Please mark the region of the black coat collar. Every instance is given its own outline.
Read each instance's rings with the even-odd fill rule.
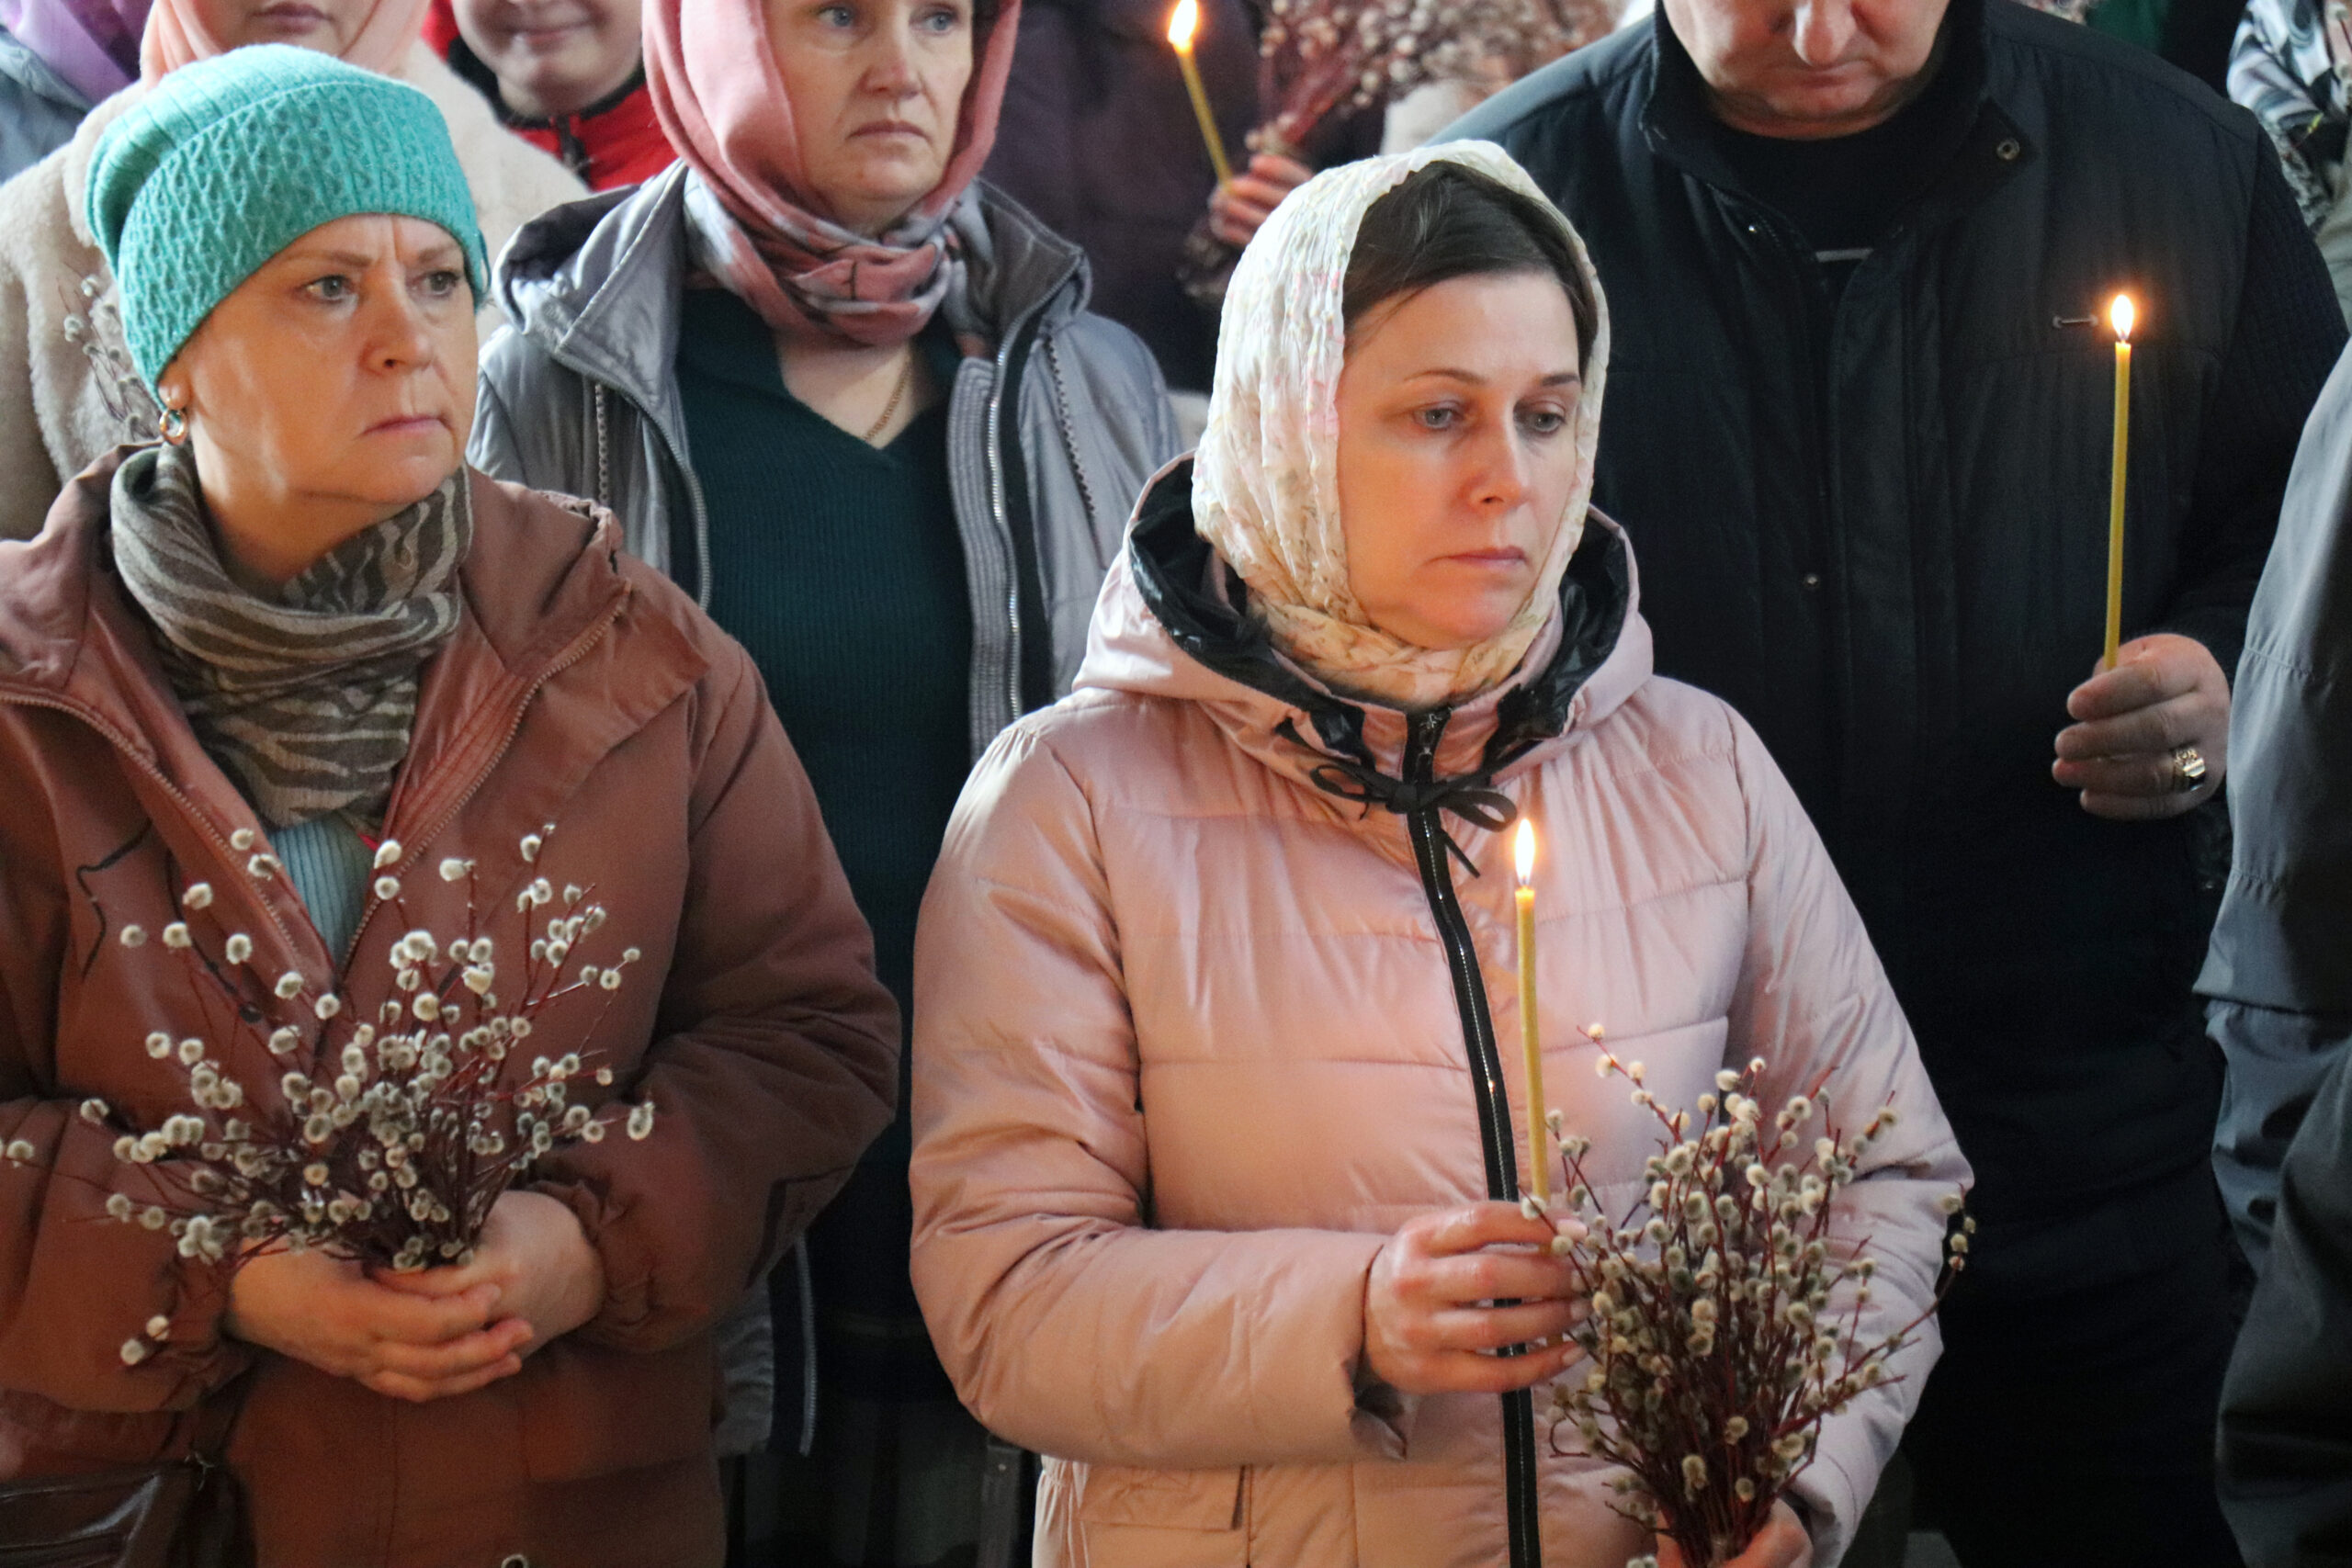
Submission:
[[[2031,159],[2034,149],[1994,96],[1988,64],[1986,0],[1951,0],[1938,44],[1938,92],[1954,120],[1937,145],[1949,150],[1941,170],[1912,209],[1913,220],[1926,225],[1957,214],[1996,181]],[[1752,200],[1720,150],[1715,120],[1703,79],[1660,7],[1651,22],[1649,82],[1641,114],[1641,129],[1653,155],[1718,189]]]

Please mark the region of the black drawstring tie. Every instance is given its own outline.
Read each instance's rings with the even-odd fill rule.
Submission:
[[[1492,770],[1417,783],[1384,773],[1369,762],[1333,756],[1306,744],[1300,737],[1291,720],[1285,719],[1275,734],[1320,760],[1306,774],[1317,790],[1363,807],[1366,816],[1375,807],[1401,815],[1449,812],[1488,832],[1498,832],[1516,822],[1520,812],[1514,801],[1492,784]],[[1471,876],[1480,875],[1479,869],[1447,829],[1441,816],[1435,822],[1436,832],[1447,850]]]

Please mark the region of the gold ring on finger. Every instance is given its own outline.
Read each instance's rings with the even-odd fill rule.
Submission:
[[[2192,793],[2201,787],[2208,774],[2208,765],[2198,748],[2192,745],[2183,745],[2174,749],[2171,754],[2173,764],[2173,788],[2176,793]]]

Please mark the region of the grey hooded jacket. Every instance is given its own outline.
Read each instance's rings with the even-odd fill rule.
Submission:
[[[963,359],[949,394],[949,468],[972,605],[971,738],[975,756],[1012,719],[1066,692],[1081,659],[1095,598],[1146,479],[1180,449],[1177,429],[1157,365],[1132,333],[1084,310],[1090,284],[1082,254],[1001,195],[981,185],[950,220],[962,243],[967,282],[944,309],[959,336],[985,341],[989,353]],[[689,447],[673,365],[689,259],[684,195],[694,174],[681,164],[645,186],[560,207],[520,231],[499,261],[496,291],[510,321],[486,351],[469,459],[492,477],[593,498],[620,516],[630,548],[709,602],[707,520]],[[672,560],[673,519],[690,518],[697,558]]]

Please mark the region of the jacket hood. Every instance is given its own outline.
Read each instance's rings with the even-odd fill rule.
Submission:
[[[687,187],[700,177],[681,163],[641,186],[605,193],[556,208],[520,229],[498,262],[492,296],[519,332],[562,362],[611,385],[640,406],[655,406],[673,376],[678,335],[678,302],[689,279]],[[967,194],[949,220],[966,261],[964,290],[942,306],[943,315],[958,333],[996,343],[1042,311],[1049,327],[1058,325],[1084,310],[1091,286],[1083,254],[984,182]]]
[[[1275,649],[1263,623],[1247,613],[1239,575],[1194,528],[1192,458],[1164,468],[1145,492],[1126,547],[1104,581],[1076,686],[1203,703],[1235,743],[1279,772],[1340,800],[1414,801],[1400,771],[1412,715],[1339,694]],[[1432,783],[1455,789],[1491,787],[1575,742],[1621,707],[1652,674],[1651,634],[1638,613],[1638,581],[1630,543],[1618,525],[1596,512],[1559,582],[1559,608],[1521,664],[1499,685],[1446,715]]]

